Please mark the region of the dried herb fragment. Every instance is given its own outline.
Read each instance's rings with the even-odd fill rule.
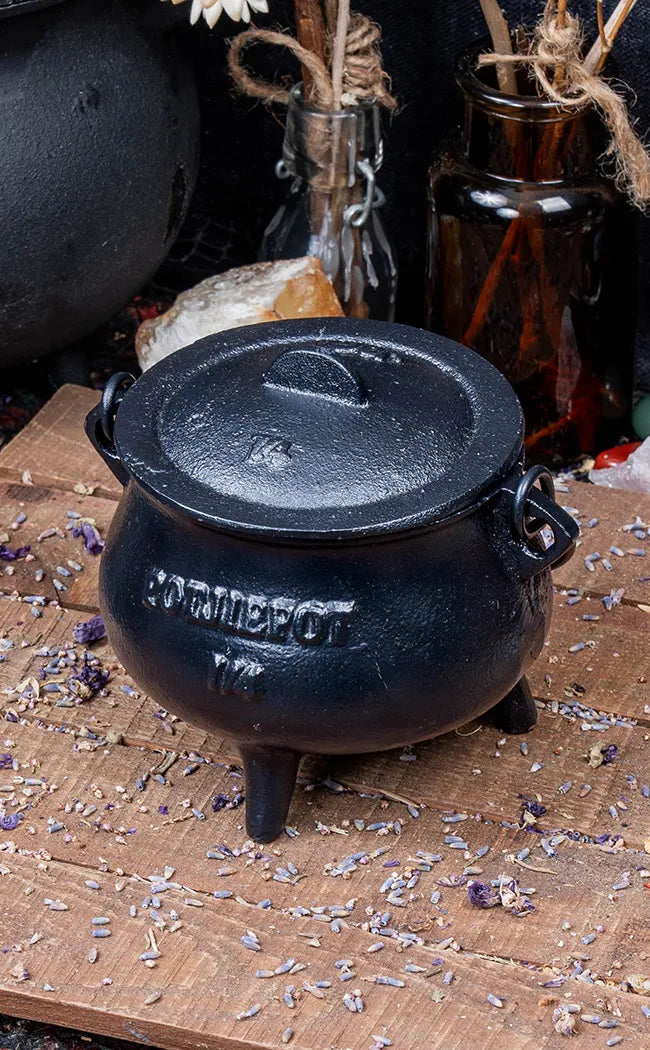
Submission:
[[[500,903],[500,899],[498,895],[491,887],[484,883],[479,881],[475,881],[470,883],[467,889],[467,896],[469,901],[472,906],[485,909],[493,907]]]
[[[602,764],[608,764],[615,760],[618,754],[618,747],[614,744],[605,745],[595,744],[590,749],[586,757],[589,765],[593,768],[597,768]]]
[[[546,814],[547,810],[544,805],[524,795],[519,794],[519,798],[523,800],[523,805],[521,819],[521,824],[530,824],[534,823],[536,819]]]
[[[222,793],[217,794],[212,800],[211,804],[213,812],[218,812],[224,809],[233,809],[238,807],[243,800],[243,795],[238,791],[235,796],[232,798]]]
[[[26,557],[30,552],[31,549],[29,545],[20,547],[13,551],[4,544],[0,544],[0,559],[8,561],[12,561]]]
[[[9,815],[0,816],[0,830],[5,831],[12,831],[16,829],[23,818],[23,813],[14,813]]]
[[[83,700],[89,700],[105,687],[110,675],[109,671],[103,670],[97,659],[91,659],[85,652],[82,669],[68,679],[68,683],[72,692]]]
[[[521,891],[518,880],[510,877],[502,876],[498,890],[502,906],[515,917],[521,917],[535,910],[535,906],[531,902],[530,898]]]
[[[92,555],[100,555],[104,547],[104,542],[95,526],[87,521],[81,520],[72,527],[71,533],[74,538],[83,538],[85,550]]]
[[[553,1013],[553,1027],[556,1032],[565,1036],[570,1037],[576,1034],[577,1024],[576,1015],[567,1011],[565,1007],[559,1007]]]
[[[100,640],[106,636],[105,624],[101,615],[94,615],[87,621],[79,622],[75,627],[73,632],[75,641],[79,644],[88,644],[94,641]]]

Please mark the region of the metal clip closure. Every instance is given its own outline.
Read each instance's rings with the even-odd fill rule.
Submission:
[[[365,196],[363,202],[350,205],[344,210],[343,219],[346,224],[354,228],[362,228],[368,220],[373,206],[376,186],[376,173],[374,168],[368,160],[363,159],[357,162],[355,167],[358,174],[364,176],[366,180]]]

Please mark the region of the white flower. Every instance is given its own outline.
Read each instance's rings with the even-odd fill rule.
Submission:
[[[251,12],[267,13],[269,9],[267,0],[192,0],[190,15],[190,20],[193,25],[203,16],[209,27],[213,28],[224,11],[233,21],[242,21],[249,23],[251,19]],[[179,0],[172,0],[173,3]]]

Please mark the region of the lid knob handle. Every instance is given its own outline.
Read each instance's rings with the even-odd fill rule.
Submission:
[[[360,378],[338,359],[330,354],[319,350],[296,349],[283,352],[272,363],[265,376],[265,384],[353,405],[364,405],[367,399],[366,392]]]

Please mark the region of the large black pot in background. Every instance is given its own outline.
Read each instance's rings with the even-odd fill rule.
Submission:
[[[522,477],[522,416],[516,397],[505,379],[481,357],[437,335],[379,322],[327,319],[256,326],[220,333],[162,360],[124,393],[122,373],[110,380],[101,403],[87,418],[88,435],[124,485],[126,491],[110,527],[100,573],[100,605],[115,652],[136,681],[163,706],[205,729],[229,734],[240,746],[247,779],[247,827],[253,839],[267,841],[281,833],[301,753],[339,754],[399,747],[440,734],[496,706],[501,728],[524,732],[536,721],[535,705],[521,676],[542,648],[551,612],[550,566],[571,553],[578,526],[553,500],[551,476],[540,467]],[[547,550],[536,536],[544,523],[553,529],[554,541]]]
[[[187,210],[197,174],[199,125],[196,92],[189,66],[175,45],[170,16],[187,17],[187,10],[151,0],[0,0],[0,234],[0,366],[43,355],[79,340],[110,317],[143,286],[165,258]]]

